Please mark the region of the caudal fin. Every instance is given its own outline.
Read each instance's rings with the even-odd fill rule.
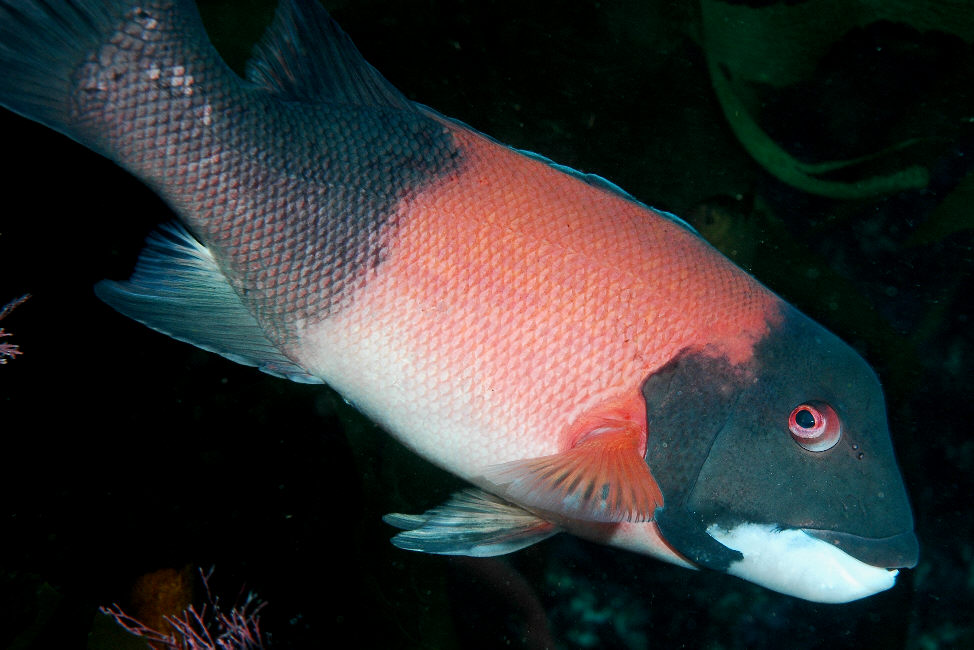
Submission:
[[[156,16],[164,13],[199,22],[195,4],[189,0],[148,0],[140,5],[122,0],[0,0],[0,105],[93,147],[99,148],[72,113],[72,98],[83,91],[80,86],[83,66],[90,61],[103,67],[111,67],[112,44],[122,49],[121,39],[125,36],[139,38],[138,28],[151,30],[159,23]]]

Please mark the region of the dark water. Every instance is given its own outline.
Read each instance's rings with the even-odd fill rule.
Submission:
[[[972,518],[972,318],[974,106],[974,56],[964,20],[936,26],[920,12],[817,38],[780,56],[810,63],[782,85],[743,82],[738,88],[761,127],[793,156],[808,163],[857,158],[910,141],[910,145],[824,177],[844,187],[917,166],[930,173],[925,187],[851,199],[825,198],[787,184],[749,155],[723,115],[706,63],[715,38],[732,44],[724,63],[774,37],[729,25],[730,32],[703,34],[703,9],[689,2],[325,2],[371,62],[409,96],[507,142],[611,179],[652,205],[686,216],[715,243],[772,288],[854,345],[876,368],[886,388],[892,435],[915,511],[922,560],[888,592],[841,607],[806,603],[715,573],[689,571],[562,536],[508,557],[482,561],[417,555],[392,548],[382,513],[419,511],[439,502],[460,484],[401,448],[326,389],[286,383],[168,339],[118,315],[96,300],[90,288],[98,279],[127,277],[146,233],[172,216],[156,197],[111,164],[46,129],[2,113],[5,165],[0,231],[0,303],[29,291],[34,297],[1,323],[25,353],[0,369],[3,554],[0,558],[0,648],[84,648],[91,629],[105,635],[96,607],[127,600],[136,577],[162,567],[216,567],[212,588],[230,602],[244,585],[268,601],[261,622],[274,647],[492,648],[500,647],[706,648],[974,648]],[[237,67],[269,18],[272,3],[205,2],[204,16],[218,46]],[[804,2],[809,11],[832,11],[830,2]],[[109,634],[90,647],[121,647]]]

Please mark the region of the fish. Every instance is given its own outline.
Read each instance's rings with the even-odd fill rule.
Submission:
[[[880,380],[860,354],[737,267],[677,216],[648,206],[614,184],[502,143],[406,97],[369,64],[325,10],[314,0],[282,0],[242,77],[231,70],[212,46],[192,0],[0,0],[0,105],[75,140],[130,172],[166,201],[178,219],[151,234],[130,278],[98,282],[95,294],[117,311],[167,335],[284,379],[328,386],[421,457],[470,483],[446,502],[419,514],[389,513],[395,546],[417,552],[485,557],[511,553],[562,532],[692,569],[714,569],[810,602],[844,603],[892,588],[900,569],[916,566],[919,550],[909,499],[895,459]]]

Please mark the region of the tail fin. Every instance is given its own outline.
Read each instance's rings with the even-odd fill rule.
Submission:
[[[92,147],[81,126],[73,123],[71,112],[72,95],[79,92],[79,73],[86,61],[97,61],[105,66],[106,47],[125,35],[134,35],[131,30],[139,28],[151,29],[155,20],[152,13],[136,4],[122,0],[0,0],[0,104],[27,118],[44,124]],[[146,0],[141,6],[199,21],[194,3],[189,0]]]

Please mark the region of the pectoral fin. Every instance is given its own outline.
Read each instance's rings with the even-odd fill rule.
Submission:
[[[496,496],[477,489],[467,489],[453,495],[447,502],[420,515],[390,514],[382,517],[386,523],[405,530],[392,538],[392,543],[402,549],[438,554],[489,557],[511,553],[543,540],[560,531],[556,526]]]
[[[663,504],[662,494],[645,461],[640,449],[646,436],[638,423],[606,420],[583,437],[570,449],[558,454],[507,463],[488,469],[483,477],[498,488],[498,494],[526,507],[580,519],[602,522],[642,522],[652,520],[656,509]]]

